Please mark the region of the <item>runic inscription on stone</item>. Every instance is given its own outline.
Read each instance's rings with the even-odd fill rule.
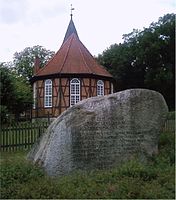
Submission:
[[[43,167],[48,174],[48,175],[55,176],[67,174],[76,170],[106,169],[117,166],[123,162],[137,156],[143,160],[146,155],[149,156],[158,152],[158,139],[161,128],[166,116],[168,109],[163,96],[157,92],[143,89],[131,89],[109,95],[102,97],[96,97],[84,100],[67,110],[53,122],[38,143],[36,143],[27,158]]]

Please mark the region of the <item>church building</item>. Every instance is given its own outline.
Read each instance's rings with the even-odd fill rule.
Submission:
[[[71,13],[71,19],[68,26],[63,42],[60,48],[57,52],[48,62],[43,68],[39,68],[39,61],[37,58],[34,67],[34,72],[33,76],[31,80],[33,88],[33,94],[34,102],[32,112],[32,118],[46,118],[49,116],[52,118],[56,118],[64,111],[78,102],[84,99],[92,97],[97,96],[107,95],[113,93],[113,77],[104,67],[97,63],[97,62],[88,50],[80,40],[73,21]]]

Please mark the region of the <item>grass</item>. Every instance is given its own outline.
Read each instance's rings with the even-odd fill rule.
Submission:
[[[160,137],[159,146],[159,155],[149,158],[148,163],[141,163],[137,160],[132,160],[125,163],[120,167],[109,170],[85,172],[78,172],[68,176],[64,176],[60,178],[51,178],[46,176],[42,169],[32,165],[25,159],[27,152],[19,152],[11,153],[5,152],[1,154],[1,171],[0,175],[1,183],[1,199],[70,199],[68,198],[81,199],[89,198],[92,199],[106,198],[127,199],[175,199],[175,153],[174,149],[175,133],[162,133]]]

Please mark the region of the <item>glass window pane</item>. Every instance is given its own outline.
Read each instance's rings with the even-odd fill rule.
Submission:
[[[76,103],[80,101],[80,83],[79,79],[75,78],[71,80],[70,85],[70,96],[71,94],[70,99],[70,104],[71,106],[76,104]]]
[[[47,107],[52,107],[52,81],[48,79],[48,80],[45,81],[45,95],[44,106]]]
[[[99,80],[97,83],[97,96],[103,96],[104,94],[104,84],[102,80]]]

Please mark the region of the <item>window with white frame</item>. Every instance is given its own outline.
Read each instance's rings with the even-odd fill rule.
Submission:
[[[102,80],[98,80],[97,85],[97,96],[103,96],[104,94],[104,82]]]
[[[44,107],[52,107],[52,80],[49,79],[45,81],[45,94],[44,103]]]
[[[33,86],[33,109],[37,108],[36,107],[36,83],[34,83]]]
[[[72,106],[76,104],[76,103],[80,101],[80,83],[79,79],[75,78],[71,80],[70,85],[70,106]]]

